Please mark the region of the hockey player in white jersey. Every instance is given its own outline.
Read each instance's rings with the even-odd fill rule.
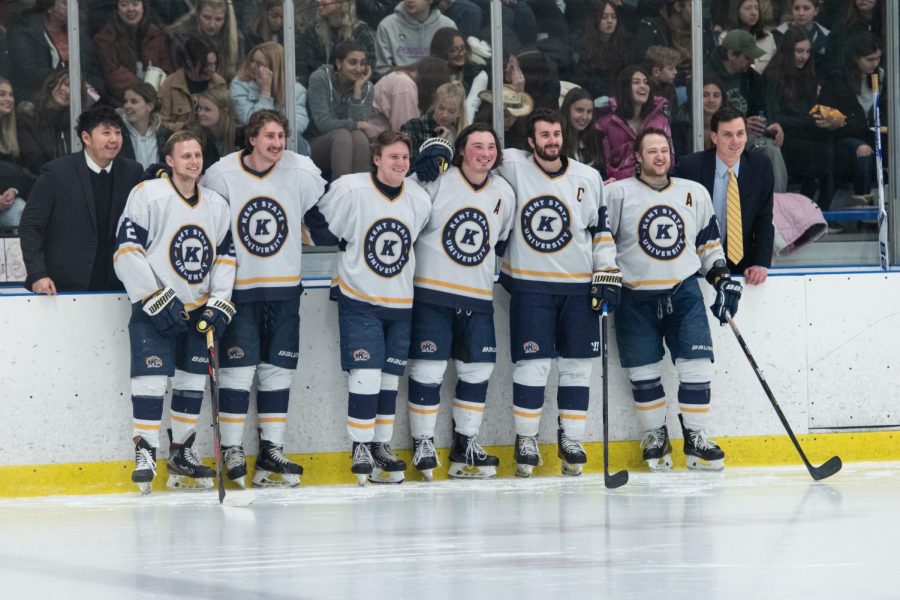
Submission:
[[[671,447],[666,425],[666,400],[660,377],[665,342],[678,373],[679,383],[678,400],[688,468],[718,470],[724,468],[724,452],[705,433],[710,407],[710,384],[713,354],[709,325],[696,274],[704,275],[717,293],[711,312],[724,325],[727,313],[736,314],[742,290],[740,282],[731,280],[720,241],[720,234],[709,194],[703,186],[691,181],[667,176],[671,166],[670,141],[664,131],[648,127],[636,140],[635,155],[640,175],[613,183],[607,189],[610,228],[616,241],[623,286],[621,303],[615,315],[618,347],[622,366],[629,371],[635,405],[641,424],[646,432],[642,440],[643,457],[652,471],[672,468]]]
[[[166,161],[172,172],[170,177],[141,182],[132,190],[118,225],[114,267],[133,304],[129,328],[131,347],[131,380],[136,467],[131,477],[145,495],[149,493],[156,470],[156,457],[164,400],[169,378],[174,376],[170,413],[169,488],[211,488],[215,471],[201,464],[192,446],[207,378],[208,359],[204,332],[211,327],[219,337],[236,312],[230,301],[235,272],[235,257],[230,230],[228,205],[220,195],[197,184],[203,165],[200,141],[192,132],[178,132],[169,139],[165,147]]]
[[[361,486],[368,480],[378,483],[401,483],[407,465],[390,450],[399,378],[404,373],[409,351],[414,276],[416,263],[413,245],[429,218],[431,202],[427,193],[413,180],[405,178],[409,168],[410,144],[408,135],[386,130],[375,139],[371,149],[374,172],[345,175],[336,180],[316,208],[343,250],[338,257],[337,275],[333,281],[332,298],[338,301],[341,357],[342,368],[349,373],[349,387],[347,430],[352,443],[352,470]]]
[[[287,459],[283,453],[291,386],[299,357],[299,315],[303,234],[302,220],[305,214],[322,196],[325,184],[318,169],[309,158],[284,149],[290,134],[286,117],[274,110],[261,110],[252,115],[246,128],[249,148],[227,155],[208,169],[202,183],[223,195],[229,203],[238,265],[233,298],[238,309],[236,319],[221,342],[220,423],[223,457],[229,479],[243,487],[247,469],[243,444],[244,425],[247,417],[250,393],[255,377],[257,381],[256,405],[259,428],[259,450],[253,480],[255,486],[298,486],[303,470],[301,466]]]
[[[484,413],[489,379],[496,359],[496,344],[493,317],[493,289],[497,247],[505,245],[512,227],[516,197],[507,181],[490,172],[501,163],[499,140],[493,130],[484,124],[473,124],[462,130],[456,139],[452,165],[444,175],[425,186],[433,203],[429,222],[415,243],[416,265],[411,344],[408,411],[414,446],[413,465],[429,480],[439,463],[434,449],[434,435],[440,400],[440,389],[448,359],[454,359],[458,378],[451,408],[454,428],[450,457],[449,476],[455,478],[486,478],[495,476],[499,458],[488,454],[476,440]]]
[[[557,399],[559,412],[558,449],[565,475],[580,475],[587,456],[582,445],[587,416],[592,359],[600,355],[598,318],[596,312],[604,301],[610,310],[616,309],[620,288],[615,246],[608,229],[602,182],[597,171],[562,154],[562,117],[557,111],[537,110],[529,117],[528,140],[532,152],[505,149],[500,173],[510,182],[517,196],[516,226],[501,266],[501,282],[510,293],[511,355],[515,363],[513,404],[516,433],[515,454],[518,475],[526,478],[541,461],[537,440],[545,390],[552,360],[556,357],[559,376]]]

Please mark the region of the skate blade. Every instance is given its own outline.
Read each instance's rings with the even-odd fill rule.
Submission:
[[[652,472],[662,472],[671,471],[673,466],[671,455],[668,454],[658,459],[649,459],[646,461],[649,469]]]
[[[716,460],[709,461],[693,456],[687,456],[687,465],[688,469],[702,471],[720,471],[724,470],[724,458]]]
[[[365,486],[368,478],[368,474],[356,474],[358,486],[363,487]]]
[[[169,476],[167,483],[167,488],[174,490],[193,491],[200,491],[213,489],[213,478],[193,478],[186,476],[173,474]]]
[[[300,486],[300,474],[281,474],[257,469],[253,478],[253,485],[256,487],[296,487]]]
[[[583,469],[583,464],[572,464],[562,461],[562,475],[569,476],[578,476],[582,475]]]
[[[523,478],[529,478],[532,474],[535,465],[521,464],[517,464],[515,476]]]
[[[422,469],[424,470],[419,470],[419,472],[424,480],[427,481],[433,481],[433,469]]]
[[[383,470],[376,467],[368,477],[368,480],[373,483],[384,484],[399,484],[403,482],[405,478],[405,471],[396,471],[392,472]]]
[[[236,487],[242,490],[247,489],[246,483],[245,476],[241,476],[234,479],[229,479],[230,482]]]
[[[460,463],[452,462],[448,472],[448,477],[456,479],[489,479],[496,477],[496,467],[492,466],[480,466],[469,465],[465,463]]]
[[[137,485],[142,496],[145,496],[150,494],[152,490],[152,482],[138,482]]]

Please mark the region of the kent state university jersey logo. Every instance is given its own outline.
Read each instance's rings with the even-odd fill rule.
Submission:
[[[213,257],[212,247],[206,233],[201,227],[194,225],[185,225],[179,229],[173,237],[170,244],[169,255],[171,265],[177,274],[189,283],[194,284],[201,282],[210,271]]]
[[[257,197],[250,200],[243,208],[238,216],[237,223],[238,238],[246,249],[255,256],[268,257],[275,255],[283,246],[289,232],[287,217],[283,208],[273,199],[266,197]]]
[[[365,236],[363,249],[365,262],[377,275],[387,278],[392,278],[400,273],[409,260],[412,241],[409,229],[397,219],[385,218],[377,221],[369,228]]]
[[[680,256],[686,246],[684,220],[671,206],[658,205],[650,208],[644,213],[639,222],[638,235],[640,246],[648,255],[659,260],[672,260]]]
[[[476,266],[482,263],[490,251],[490,227],[486,216],[481,211],[474,208],[463,208],[455,213],[447,222],[443,230],[442,245],[447,255],[454,261],[463,266]]]
[[[571,219],[568,209],[558,198],[551,196],[540,196],[527,202],[521,211],[521,226],[522,234],[527,244],[534,250],[544,253],[552,253],[563,249],[571,240],[573,235],[570,229]]]

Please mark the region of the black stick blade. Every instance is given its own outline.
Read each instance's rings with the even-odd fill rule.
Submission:
[[[611,474],[607,472],[604,478],[605,487],[609,489],[616,489],[626,484],[629,479],[629,474],[627,470],[623,470]]]
[[[811,467],[809,470],[810,474],[814,480],[819,481],[827,478],[837,473],[842,467],[842,462],[839,456],[834,456],[821,466],[817,467]]]

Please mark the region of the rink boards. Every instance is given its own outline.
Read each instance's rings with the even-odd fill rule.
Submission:
[[[132,491],[129,475],[133,465],[127,322],[131,309],[124,294],[89,294],[52,297],[0,295],[0,353],[5,361],[0,373],[0,496]],[[900,411],[895,390],[900,364],[895,347],[900,329],[900,277],[894,273],[869,272],[798,274],[777,271],[761,288],[746,288],[736,320],[779,403],[814,463],[839,453],[844,460],[900,460]],[[285,452],[298,458],[305,469],[304,484],[352,482],[346,433],[346,379],[339,366],[336,304],[330,301],[321,281],[310,281],[302,299],[300,367],[294,382]],[[725,449],[729,466],[796,463],[795,452],[729,328],[712,326],[715,354],[710,433]],[[501,456],[501,476],[511,476],[513,429],[511,367],[508,343],[508,296],[498,285],[496,307],[498,355],[480,440]],[[639,468],[639,427],[633,411],[628,376],[618,365],[614,323],[611,318],[610,363],[611,468]],[[555,373],[551,374],[540,435],[545,463],[536,473],[555,474],[560,471],[556,451]],[[589,470],[601,469],[600,368],[597,360],[592,381],[592,401],[588,422]],[[436,442],[443,449],[450,444],[449,397],[454,386],[445,384]],[[669,427],[674,437],[680,437],[674,406],[676,386],[672,364],[666,358],[664,382],[669,400]],[[402,381],[393,446],[408,450],[410,444]],[[202,457],[212,457],[209,402],[204,402],[197,447]],[[251,413],[245,433],[245,449],[256,454],[255,418]],[[711,290],[703,283],[708,305],[712,300]]]

